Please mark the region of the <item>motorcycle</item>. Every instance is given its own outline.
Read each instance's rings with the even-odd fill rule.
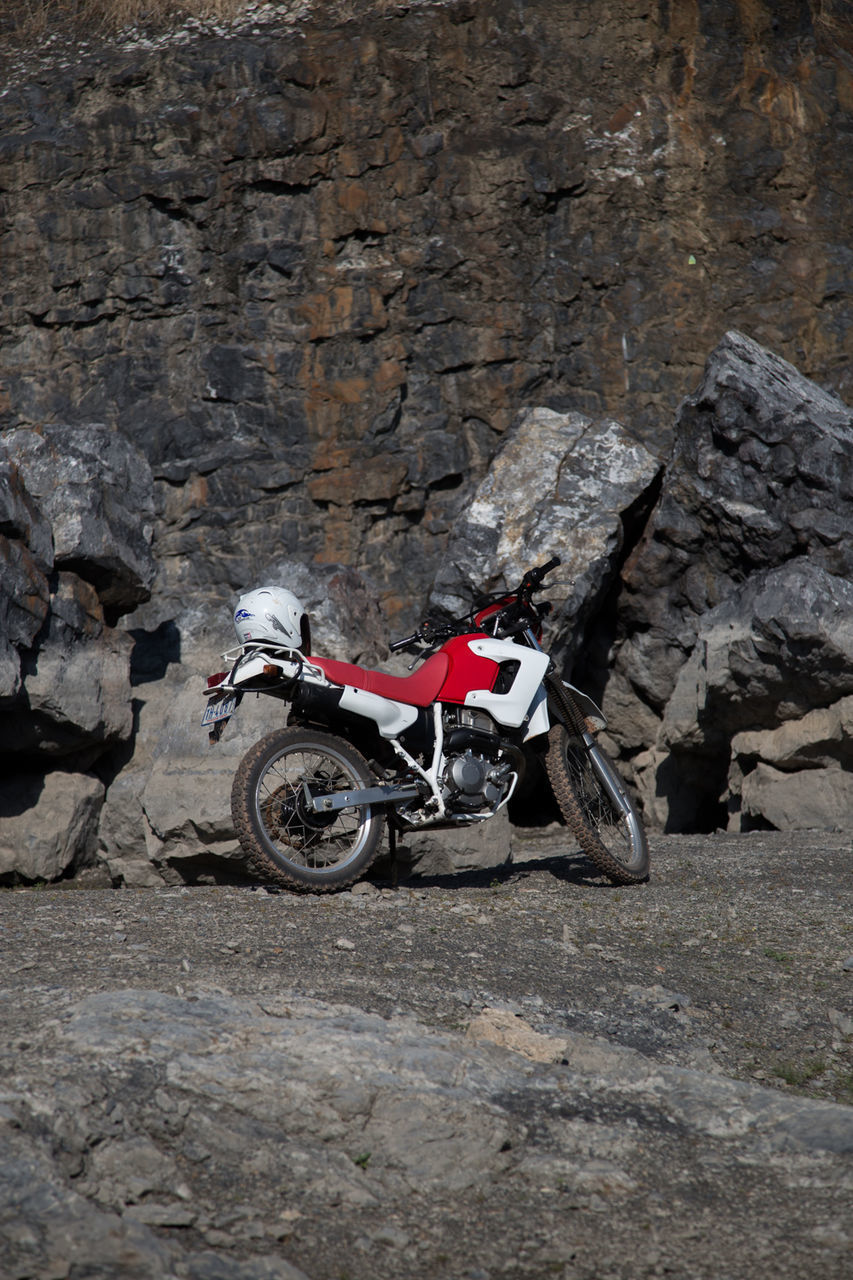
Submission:
[[[642,821],[611,758],[595,738],[606,722],[595,702],[559,677],[541,643],[543,621],[552,606],[535,600],[545,578],[561,561],[555,558],[527,572],[516,589],[483,598],[469,615],[456,620],[427,617],[413,634],[390,644],[390,651],[415,651],[411,675],[399,676],[316,655],[311,652],[310,620],[296,597],[283,588],[260,588],[240,597],[233,617],[239,645],[223,655],[231,666],[207,679],[208,705],[202,718],[215,742],[245,693],[261,693],[290,705],[286,726],[267,734],[248,751],[236,771],[230,799],[238,839],[252,867],[264,879],[293,889],[320,892],[345,888],[364,874],[376,857],[386,825],[393,856],[398,835],[428,828],[449,828],[486,821],[505,807],[526,781],[544,776],[568,827],[585,855],[615,884],[637,884],[649,878],[649,853]]]

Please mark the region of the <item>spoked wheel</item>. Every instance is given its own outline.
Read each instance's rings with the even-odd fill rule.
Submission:
[[[595,745],[589,749],[580,738],[570,736],[564,725],[557,723],[550,730],[546,766],[553,792],[565,820],[587,857],[615,884],[635,884],[649,879],[649,852],[643,825],[614,764],[602,747]]]
[[[239,765],[232,788],[232,814],[241,846],[260,876],[293,887],[321,892],[345,887],[360,877],[376,857],[384,816],[369,804],[317,812],[312,801],[335,793],[357,790],[370,785],[370,769],[360,753],[342,739],[316,731],[293,728],[269,734],[252,747]]]

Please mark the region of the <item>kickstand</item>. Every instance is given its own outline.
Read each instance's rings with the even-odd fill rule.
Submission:
[[[397,833],[393,822],[388,822],[389,844],[389,856],[391,871],[392,888],[396,890],[398,886]]]

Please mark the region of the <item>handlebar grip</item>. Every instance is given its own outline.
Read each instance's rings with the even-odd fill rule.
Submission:
[[[396,652],[404,649],[408,647],[419,638],[419,632],[415,632],[410,636],[400,640],[389,643],[389,652]]]
[[[529,571],[525,576],[524,584],[529,587],[538,586],[546,575],[553,569],[557,567],[561,564],[561,560],[559,556],[553,556],[549,561],[542,565]]]

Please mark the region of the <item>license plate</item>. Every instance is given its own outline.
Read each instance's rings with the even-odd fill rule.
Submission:
[[[236,697],[229,698],[210,702],[204,712],[201,723],[203,727],[208,726],[230,717],[236,708]]]

